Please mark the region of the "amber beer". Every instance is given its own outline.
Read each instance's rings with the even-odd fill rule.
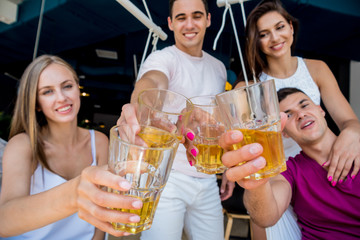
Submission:
[[[265,158],[266,162],[266,166],[255,174],[248,177],[250,179],[259,179],[276,176],[281,172],[286,171],[286,164],[282,140],[281,132],[269,130],[273,128],[281,122],[277,122],[272,125],[265,125],[260,127],[256,129],[235,129],[241,131],[243,135],[243,139],[240,143],[233,145],[234,151],[245,145],[252,143],[258,143],[262,145],[263,149],[263,153],[261,156]]]
[[[222,164],[221,157],[223,154],[223,149],[218,145],[195,144],[194,144],[194,146],[198,149],[199,153],[196,157],[196,162],[195,166],[198,172],[202,172],[208,174],[213,174],[220,173],[224,172],[225,166]]]
[[[161,156],[162,152],[163,152],[161,148],[166,148],[170,147],[174,144],[174,135],[173,135],[169,133],[165,133],[159,129],[152,127],[146,126],[144,127],[143,127],[138,135],[146,144],[147,147],[154,148],[159,148],[158,150],[154,149],[146,151],[144,158],[146,162],[152,165],[156,168],[157,168],[160,163],[159,160],[162,159]],[[175,136],[178,140],[180,136]]]
[[[114,210],[117,210],[126,213],[130,213],[135,214],[140,216],[140,221],[136,223],[128,223],[125,225],[116,223],[112,223],[113,227],[115,230],[128,232],[134,234],[136,234],[142,231],[146,230],[150,228],[152,224],[152,220],[155,213],[155,210],[159,201],[160,197],[160,193],[159,193],[152,197],[140,198],[142,197],[140,197],[128,195],[129,196],[137,198],[141,200],[143,204],[141,209],[130,209],[114,208]],[[148,195],[145,192],[144,196]]]
[[[207,124],[199,127],[200,131],[198,132],[199,136],[196,136],[194,140],[194,145],[199,151],[196,157],[196,161],[195,166],[198,172],[202,172],[207,174],[211,174],[222,173],[226,168],[222,163],[221,158],[223,154],[223,150],[218,144],[219,139],[221,134],[224,130],[223,126],[219,125],[215,125]]]
[[[110,130],[109,159],[108,164],[111,172],[124,178],[132,185],[129,191],[121,191],[107,187],[108,192],[136,198],[140,199],[143,204],[142,208],[138,210],[118,208],[111,208],[118,211],[136,214],[140,216],[140,222],[136,223],[111,223],[114,229],[135,234],[150,228],[152,223],[158,202],[162,191],[166,184],[179,142],[176,136],[164,130],[149,126],[140,125],[139,133],[133,129],[138,128],[139,125],[133,125],[125,124],[121,125],[115,126]]]

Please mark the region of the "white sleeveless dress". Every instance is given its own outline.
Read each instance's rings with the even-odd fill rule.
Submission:
[[[260,77],[260,81],[265,81],[271,79],[275,79],[276,90],[287,87],[292,87],[297,88],[301,90],[310,97],[315,104],[320,105],[320,93],[319,89],[317,85],[312,78],[303,59],[301,57],[297,57],[298,61],[297,71],[290,77],[285,79],[281,79],[275,78],[264,73],[262,73]],[[275,225],[266,229],[267,240],[301,240],[301,232],[299,227],[296,221],[297,221],[296,215],[293,211],[291,204],[283,215]],[[286,159],[291,156],[296,156],[301,150],[300,146],[292,139],[283,137],[283,141],[285,154]]]
[[[0,239],[15,240],[23,240],[27,239],[42,240],[76,240],[90,240],[93,238],[95,231],[95,227],[89,223],[83,220],[78,217],[77,213],[76,213],[68,217],[55,222],[38,229],[33,230],[20,235],[14,237],[4,238],[0,238]],[[67,180],[56,174],[44,168],[39,164],[32,177],[30,194],[33,195],[48,190],[66,182]],[[97,164],[96,159],[96,155],[95,134],[94,130],[89,130],[91,137],[92,162],[91,166],[95,166]]]

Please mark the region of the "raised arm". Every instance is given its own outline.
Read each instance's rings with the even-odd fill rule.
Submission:
[[[326,165],[330,165],[327,177],[331,181],[342,182],[349,172],[352,166],[354,166],[351,176],[354,176],[358,173],[360,165],[360,150],[359,146],[360,138],[360,124],[358,119],[348,102],[341,92],[336,80],[330,69],[324,62],[317,60],[306,60],[306,63],[311,74],[319,87],[322,100],[328,112],[337,125],[341,132],[333,146],[328,161]]]
[[[291,186],[281,174],[271,179],[251,180],[244,178],[247,176],[256,172],[264,167],[266,163],[264,157],[259,157],[262,152],[262,147],[258,144],[249,144],[235,151],[231,151],[232,144],[240,142],[242,138],[241,132],[237,131],[229,131],[222,136],[220,145],[225,149],[228,150],[222,157],[223,164],[229,168],[226,172],[227,178],[231,181],[235,181],[245,189],[244,200],[245,205],[255,223],[263,227],[274,225],[289,205],[291,197]],[[246,162],[243,165],[237,165],[242,162]]]
[[[163,73],[162,72],[153,70],[153,71],[146,72],[136,83],[133,91],[131,96],[131,100],[129,104],[125,104],[122,108],[122,111],[120,116],[118,120],[117,119],[117,124],[137,124],[138,122],[136,116],[136,115],[138,96],[140,92],[148,88],[158,88],[167,89],[168,87],[168,80],[167,76]]]

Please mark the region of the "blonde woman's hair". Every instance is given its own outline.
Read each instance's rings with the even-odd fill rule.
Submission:
[[[43,143],[41,133],[41,128],[48,124],[43,113],[37,111],[37,102],[38,84],[40,76],[44,69],[53,64],[58,64],[67,68],[72,74],[77,84],[79,84],[79,80],[75,71],[67,62],[57,56],[47,55],[43,55],[33,60],[25,70],[21,78],[18,90],[18,94],[15,106],[10,129],[9,139],[20,133],[25,133],[29,135],[32,152],[32,167],[35,169],[39,162],[43,166],[48,169],[51,170],[47,162],[43,147]]]

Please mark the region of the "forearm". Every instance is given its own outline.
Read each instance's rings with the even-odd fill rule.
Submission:
[[[15,198],[1,204],[0,209],[0,236],[12,236],[17,235],[42,227],[71,215],[77,212],[77,200],[76,189],[78,185],[79,178],[75,178],[61,185],[47,191],[34,195]]]
[[[343,123],[343,124],[339,126],[339,128],[341,131],[345,130],[345,129],[353,132],[358,134],[360,137],[360,123],[358,119],[351,119],[349,120],[348,120],[344,122]]]
[[[145,74],[143,78],[142,78],[137,82],[136,83],[133,91],[131,97],[131,103],[137,103],[138,99],[138,95],[144,90],[150,88],[166,88],[168,87],[167,83],[167,79],[165,75],[161,73],[156,73],[158,74]],[[157,77],[156,75],[160,75],[159,76],[157,79],[153,79]]]
[[[245,190],[244,195],[244,203],[251,217],[256,224],[262,227],[268,227],[274,225],[278,221],[281,216],[278,206],[276,198],[274,196],[272,188],[270,182],[267,183],[255,189],[249,190]]]

